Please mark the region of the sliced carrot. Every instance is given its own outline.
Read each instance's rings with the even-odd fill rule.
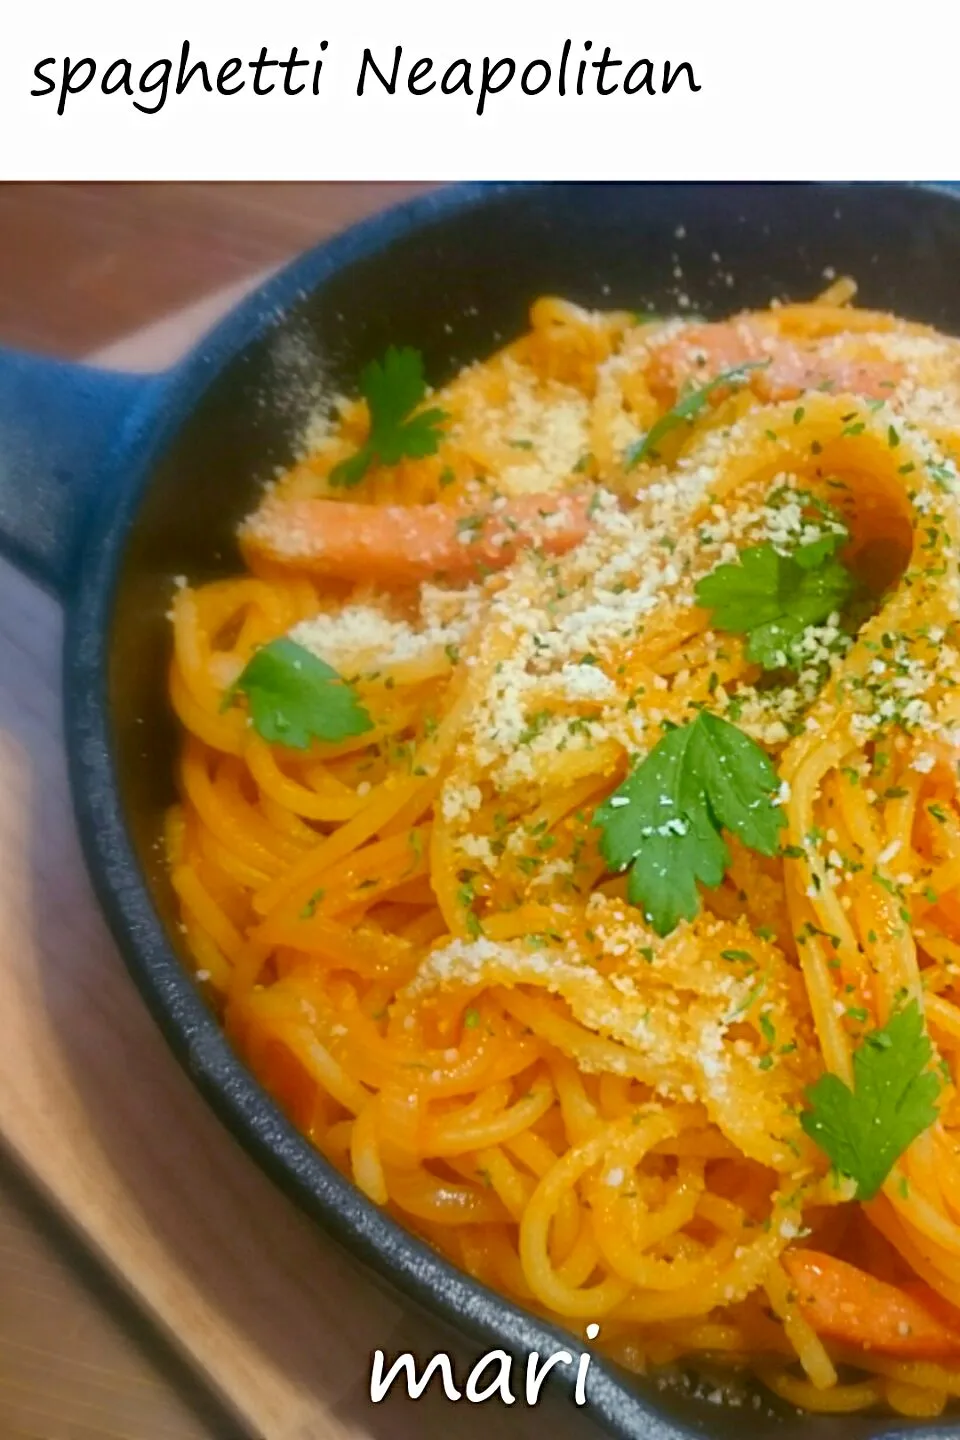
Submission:
[[[855,359],[826,351],[816,343],[807,344],[776,335],[768,323],[750,316],[734,320],[691,327],[658,348],[652,362],[649,380],[655,391],[672,399],[687,384],[704,383],[723,371],[749,363],[768,362],[749,376],[749,385],[761,399],[776,401],[795,398],[806,390],[829,386],[838,393],[851,393],[870,398],[885,398],[903,375],[902,367],[877,355]]]
[[[523,548],[535,545],[552,554],[562,553],[581,541],[588,528],[588,496],[581,494],[557,495],[531,494],[473,509],[433,503],[407,506],[377,506],[316,498],[268,498],[242,529],[240,537],[246,556],[321,576],[403,585],[438,576],[464,578],[508,565]]]
[[[821,1335],[859,1347],[906,1357],[930,1358],[960,1355],[960,1311],[948,1316],[943,1302],[922,1282],[910,1282],[909,1291],[880,1280],[843,1261],[815,1251],[795,1250],[786,1252],[781,1259],[797,1292],[797,1302],[804,1318]]]

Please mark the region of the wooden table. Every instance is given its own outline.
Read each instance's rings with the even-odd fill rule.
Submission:
[[[370,1350],[455,1350],[467,1365],[471,1356],[436,1325],[381,1295],[268,1183],[216,1122],[171,1058],[122,968],[93,903],[78,853],[66,790],[59,717],[59,612],[54,602],[0,562],[0,1008],[6,1031],[0,1050],[0,1437],[17,1440],[335,1440],[488,1434],[489,1407],[451,1407],[433,1394],[414,1405],[395,1394],[374,1410],[366,1396]],[[142,369],[168,362],[211,320],[248,276],[359,214],[398,197],[393,186],[83,186],[0,186],[0,340],[76,355],[216,288],[218,293],[113,346],[106,358]],[[504,1440],[550,1427],[557,1437],[594,1435],[582,1414],[547,1397],[533,1416],[519,1404],[494,1416]]]
[[[77,358],[201,298],[278,263],[365,215],[428,187],[419,183],[344,184],[107,184],[0,184],[0,343]]]

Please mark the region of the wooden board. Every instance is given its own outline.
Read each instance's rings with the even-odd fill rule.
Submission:
[[[373,211],[399,202],[427,186],[410,181],[303,183],[277,182],[177,183],[0,183],[0,334],[5,344],[78,357],[141,327],[162,314],[178,310],[212,291],[280,262]]]
[[[252,1435],[268,1440],[345,1440],[349,1437],[478,1436],[490,1433],[490,1408],[448,1404],[434,1395],[415,1403],[394,1395],[377,1408],[368,1401],[368,1360],[373,1349],[450,1350],[447,1333],[386,1298],[265,1179],[213,1117],[165,1047],[126,973],[96,909],[79,854],[68,798],[60,723],[60,614],[56,603],[0,562],[0,1016],[0,1141],[16,1164],[57,1206],[82,1238]],[[63,1391],[52,1427],[31,1432],[70,1440],[101,1435],[190,1440],[206,1432],[187,1417],[151,1412],[150,1392],[131,1371],[108,1406],[101,1392],[95,1402]],[[171,359],[234,297],[224,294],[111,350],[110,362],[144,369]],[[549,1425],[557,1438],[596,1434],[579,1410],[548,1397],[532,1416],[521,1403],[494,1416],[503,1440]],[[0,1407],[23,1336],[23,1326],[12,1322],[16,1264],[3,1269],[10,1236],[0,1257]],[[45,1313],[31,1311],[33,1329],[55,1350],[63,1313],[53,1303]],[[75,1400],[86,1419],[61,1423]],[[90,1405],[106,1419],[89,1429]],[[37,1301],[36,1275],[28,1287]]]

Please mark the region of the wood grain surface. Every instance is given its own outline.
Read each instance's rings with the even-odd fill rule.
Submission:
[[[78,851],[67,790],[60,723],[60,612],[53,601],[0,561],[0,1011],[6,1020],[0,1060],[0,1291],[0,1436],[8,1440],[232,1440],[238,1433],[270,1440],[408,1440],[454,1435],[472,1440],[496,1428],[504,1440],[551,1429],[557,1440],[597,1434],[581,1412],[549,1395],[536,1409],[451,1405],[433,1393],[414,1404],[395,1393],[377,1408],[367,1398],[371,1350],[454,1351],[464,1368],[475,1355],[430,1321],[381,1293],[266,1180],[214,1119],[168,1052],[119,960],[94,903]],[[149,369],[186,346],[231,298],[229,266],[224,266],[217,297],[137,334],[109,352],[110,362]],[[66,1221],[66,1231],[37,1208],[38,1191]],[[5,197],[0,193],[0,254],[3,249]]]
[[[0,184],[0,343],[77,358],[170,312],[276,264],[363,216],[428,187],[411,182],[295,184],[231,183],[214,184]]]
[[[155,1327],[75,1238],[67,1225],[41,1204],[29,1181],[7,1160],[0,1157],[0,1435],[9,1440],[104,1440],[108,1436],[143,1440],[243,1440],[243,1433],[172,1347],[163,1344]]]

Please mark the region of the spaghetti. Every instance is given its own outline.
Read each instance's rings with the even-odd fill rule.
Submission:
[[[341,402],[309,455],[273,484],[240,532],[248,574],[175,592],[170,695],[185,734],[166,843],[188,948],[237,1048],[311,1141],[371,1198],[481,1281],[568,1328],[600,1323],[599,1346],[638,1372],[685,1364],[754,1375],[785,1401],[814,1410],[937,1415],[960,1390],[960,1164],[955,1080],[960,1042],[959,600],[960,343],[928,328],[850,306],[853,286],[842,280],[820,299],[714,323],[586,312],[554,298],[533,305],[530,332],[435,393],[417,453],[377,454],[375,398]],[[776,765],[782,844],[768,856],[726,832],[722,883],[698,889],[695,912],[659,928],[605,855],[597,815],[663,736],[702,709],[726,721]],[[908,1005],[921,1011],[937,1090],[936,1116],[898,1154],[874,1197],[864,1201],[803,1120],[823,1074],[854,1087],[861,1051]],[[811,566],[842,563],[854,600],[809,622],[782,601],[791,641],[773,664],[756,660],[755,632],[698,602],[705,577],[738,567],[748,549]],[[299,747],[268,738],[242,685],[252,658],[282,637],[323,662],[362,706],[363,728]]]

